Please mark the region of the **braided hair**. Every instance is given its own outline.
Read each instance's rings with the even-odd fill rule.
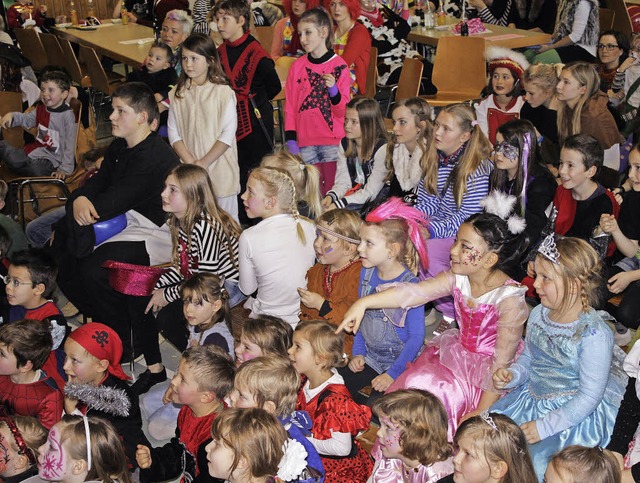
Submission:
[[[262,183],[266,195],[271,196],[276,198],[278,206],[282,213],[289,214],[296,220],[298,238],[303,245],[307,244],[306,237],[300,219],[302,218],[298,211],[297,204],[297,194],[294,181],[288,172],[284,169],[272,167],[258,167],[251,171],[251,176]]]

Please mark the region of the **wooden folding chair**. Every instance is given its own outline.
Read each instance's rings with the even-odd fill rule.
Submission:
[[[57,38],[63,54],[65,62],[64,65],[70,75],[73,82],[82,87],[86,87],[90,86],[89,79],[83,71],[69,40],[61,38]]]
[[[127,80],[113,72],[108,75],[104,69],[97,54],[93,48],[80,45],[80,57],[85,64],[87,69],[87,73],[90,79],[93,93],[91,97],[93,106],[97,103],[95,101],[98,94],[100,101],[98,104],[98,109],[96,115],[96,127],[100,121],[101,107],[106,97],[110,97],[115,89]]]
[[[40,34],[40,38],[45,49],[47,56],[49,65],[64,67],[66,70],[66,62],[65,55],[59,42],[58,39],[55,35],[46,33]]]
[[[378,60],[378,49],[372,46],[370,52],[369,66],[367,71],[366,82],[366,89],[365,96],[370,98],[374,98],[376,94],[376,90],[378,74],[377,64]]]
[[[290,69],[293,64],[297,59],[293,57],[284,56],[277,59],[275,63],[275,68],[278,76],[283,86],[282,90],[270,101],[275,104],[274,108],[277,114],[278,124],[283,144],[285,138],[284,123],[284,113],[283,113],[285,98],[284,86]]]
[[[392,93],[395,91],[395,96],[390,95],[387,106],[386,115],[388,115],[392,96],[394,99],[394,103],[401,100],[418,96],[421,83],[423,68],[424,66],[421,60],[416,58],[405,58],[401,70],[399,80],[397,86],[393,86]],[[386,118],[385,123],[388,130],[392,130],[392,124],[391,119]]]
[[[430,96],[422,96],[433,106],[444,106],[477,98],[486,84],[486,63],[484,58],[485,40],[479,37],[461,37],[451,36],[441,38],[438,42],[434,63],[432,82],[438,89],[437,94]]]
[[[0,91],[0,117],[10,112],[22,112],[22,96],[20,92],[16,92]],[[3,139],[12,146],[20,148],[24,146],[24,142],[23,131],[21,127],[16,127],[12,128],[3,128],[2,131]]]
[[[67,200],[71,191],[77,187],[84,171],[79,162],[78,143],[78,136],[82,103],[77,99],[71,99],[69,103],[73,111],[76,122],[76,136],[74,144],[75,164],[74,172],[65,180],[53,178],[49,176],[27,177],[16,177],[9,181],[11,199],[15,200],[13,205],[18,208],[14,213],[24,228],[28,222],[53,208],[63,205]]]
[[[599,18],[600,32],[613,29],[614,22],[615,18],[615,13],[612,9],[606,8],[599,8]]]
[[[27,59],[29,60],[34,71],[39,72],[48,65],[48,57],[42,42],[37,31],[32,28],[15,28],[14,32],[20,48]]]
[[[273,41],[274,33],[275,26],[256,26],[255,28],[256,38],[265,50],[270,53]]]

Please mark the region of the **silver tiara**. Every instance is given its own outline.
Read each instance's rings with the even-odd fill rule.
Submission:
[[[544,239],[538,248],[538,252],[550,261],[557,265],[559,262],[560,254],[557,249],[554,234],[550,234]]]
[[[490,426],[497,432],[499,432],[498,428],[493,419],[487,410],[484,410],[479,414],[483,421]]]
[[[494,429],[494,431],[499,431],[498,427],[488,411],[485,410],[480,413],[480,416],[485,423],[486,423]]]

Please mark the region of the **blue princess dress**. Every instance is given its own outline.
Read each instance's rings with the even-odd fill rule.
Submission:
[[[490,410],[510,416],[518,425],[535,420],[541,441],[529,446],[538,479],[542,481],[548,462],[553,455],[568,445],[600,446],[605,447],[609,441],[616,417],[627,383],[627,377],[622,368],[624,354],[613,342],[613,333],[594,310],[581,314],[578,320],[567,324],[558,324],[548,319],[548,308],[539,305],[533,309],[529,318],[524,352],[509,369],[515,377],[506,387],[513,390],[494,404]]]

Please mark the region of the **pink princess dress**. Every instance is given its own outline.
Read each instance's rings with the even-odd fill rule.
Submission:
[[[422,304],[446,295],[453,295],[456,320],[460,329],[449,329],[427,343],[423,351],[388,388],[387,393],[406,388],[418,388],[431,392],[443,402],[449,418],[448,438],[452,441],[461,418],[478,407],[483,391],[496,392],[492,383],[492,374],[499,368],[508,367],[523,349],[522,332],[529,313],[525,300],[526,287],[512,280],[508,280],[502,285],[476,298],[472,296],[468,277],[447,271],[417,284],[403,284],[396,286],[399,306],[403,309]]]

